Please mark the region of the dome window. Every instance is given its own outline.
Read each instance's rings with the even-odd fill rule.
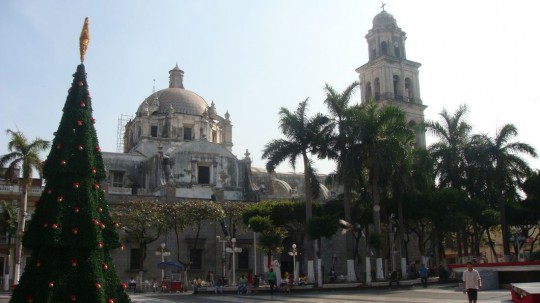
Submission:
[[[188,126],[185,126],[184,129],[184,140],[192,140],[192,128]]]
[[[388,51],[388,47],[386,41],[383,41],[381,44],[381,51],[382,55],[387,55]]]
[[[151,128],[151,137],[157,137],[158,135],[158,126],[156,125],[152,125]]]

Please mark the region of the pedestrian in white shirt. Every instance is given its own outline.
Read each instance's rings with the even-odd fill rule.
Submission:
[[[481,278],[479,272],[475,269],[473,269],[473,264],[469,261],[467,264],[467,270],[464,271],[463,276],[463,293],[467,293],[469,303],[477,303],[478,291],[482,286]]]

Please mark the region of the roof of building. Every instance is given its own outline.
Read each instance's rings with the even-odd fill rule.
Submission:
[[[387,12],[383,10],[373,18],[373,29],[382,28],[387,28],[398,27],[395,19],[392,15]]]

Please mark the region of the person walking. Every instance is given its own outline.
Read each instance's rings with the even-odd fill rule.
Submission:
[[[463,279],[463,294],[467,293],[469,303],[477,303],[478,291],[482,286],[481,278],[479,272],[473,268],[473,264],[469,261],[467,264],[467,270],[464,271],[462,281]]]
[[[247,277],[247,294],[251,294],[254,282],[254,278],[253,274],[251,270],[249,270]]]
[[[427,282],[429,270],[428,269],[425,265],[426,264],[422,264],[420,269],[419,270],[419,274],[421,281],[422,284],[424,288],[427,288]]]
[[[274,268],[270,268],[268,273],[267,278],[270,287],[270,291],[271,295],[273,295],[275,286],[276,286],[276,280],[277,282],[276,274],[273,269]]]

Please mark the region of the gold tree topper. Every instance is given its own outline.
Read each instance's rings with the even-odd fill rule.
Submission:
[[[89,35],[88,21],[88,17],[86,17],[84,23],[80,37],[80,55],[81,63],[85,62],[84,61],[85,55],[90,38]]]

